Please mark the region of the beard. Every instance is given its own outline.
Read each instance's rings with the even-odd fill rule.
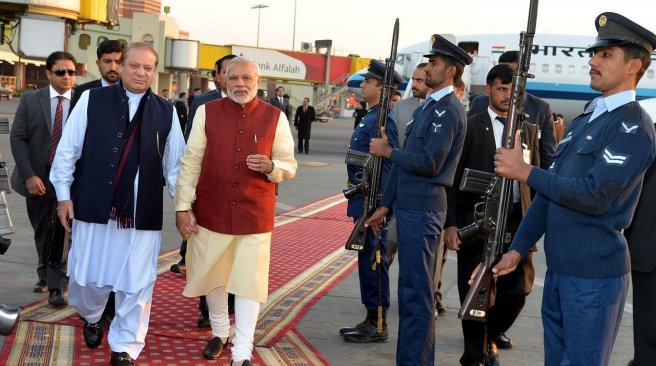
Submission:
[[[111,71],[105,75],[103,76],[106,81],[114,83],[118,81],[120,79],[120,75],[117,72]]]
[[[229,98],[235,102],[241,105],[247,104],[255,98],[255,94],[249,92],[248,94],[244,95],[236,95],[234,91],[228,90],[227,93]]]

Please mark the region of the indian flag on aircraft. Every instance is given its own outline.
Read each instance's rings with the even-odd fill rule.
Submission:
[[[504,46],[494,46],[493,44],[491,52],[492,54],[492,55],[497,57],[504,53],[506,51],[506,47]]]

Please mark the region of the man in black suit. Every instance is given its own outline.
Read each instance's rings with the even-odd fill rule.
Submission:
[[[269,102],[271,104],[282,110],[285,115],[286,115],[288,120],[291,121],[292,108],[289,102],[289,98],[285,98],[285,91],[284,87],[276,87],[276,96],[270,99]]]
[[[484,255],[484,239],[479,235],[463,243],[458,239],[457,230],[474,222],[474,205],[482,200],[479,194],[463,192],[458,189],[465,168],[488,172],[494,172],[494,150],[502,144],[504,127],[508,115],[512,85],[513,71],[509,65],[499,64],[490,69],[487,78],[486,93],[489,97],[490,102],[488,110],[468,118],[466,139],[456,173],[453,186],[447,189],[447,204],[448,208],[443,239],[450,250],[457,250],[458,276],[458,287],[461,303],[469,290],[468,281],[473,271],[482,260]],[[489,311],[487,330],[490,347],[487,364],[483,358],[484,352],[485,327],[483,323],[474,321],[462,321],[464,341],[464,352],[459,362],[465,366],[482,364],[491,365],[498,365],[498,356],[494,340],[510,326],[525,303],[524,280],[524,271],[520,268],[509,278],[500,277],[497,281],[496,303]],[[508,233],[515,232],[530,201],[530,192],[527,186],[514,185],[513,190],[513,208],[508,219]],[[537,149],[537,130],[535,125],[525,122],[521,126],[526,161],[539,166],[539,153]]]
[[[201,88],[196,87],[193,92],[194,93],[190,94],[187,101],[188,107],[192,107],[191,106],[195,97],[201,95],[202,91]]]
[[[656,307],[656,295],[653,290],[656,286],[656,251],[653,246],[656,241],[656,213],[654,209],[656,205],[656,163],[652,163],[645,174],[642,190],[630,227],[625,230],[631,261],[631,275],[633,287],[633,320],[634,342],[634,358],[631,366],[640,366],[653,365],[656,354],[656,317],[653,312]]]
[[[550,105],[541,99],[530,94],[526,93],[524,104],[524,113],[528,115],[528,122],[537,124],[540,155],[540,168],[548,170],[554,159],[555,150],[557,145],[554,128],[553,114],[551,110]],[[468,117],[482,112],[486,110],[489,103],[487,95],[480,95],[473,98],[470,103],[468,113]],[[514,70],[517,66],[519,56],[518,51],[507,51],[499,57],[499,64],[509,64]]]
[[[82,84],[75,88],[71,102],[71,111],[83,92],[90,89],[95,88],[113,85],[120,80],[121,74],[121,67],[120,62],[123,51],[125,47],[125,42],[120,40],[105,40],[98,45],[97,50],[97,58],[96,63],[102,78]]]
[[[295,116],[294,125],[298,132],[298,152],[301,153],[309,154],[309,143],[311,132],[311,124],[316,118],[315,109],[311,106],[309,106],[309,98],[305,97],[303,101],[303,105],[298,107]]]
[[[212,73],[214,83],[217,88],[215,89],[199,95],[195,97],[190,105],[189,111],[188,122],[184,133],[185,140],[187,140],[191,131],[195,114],[198,107],[210,101],[222,98],[227,96],[227,86],[225,77],[227,62],[236,57],[236,55],[229,54],[218,59],[215,63]]]
[[[187,109],[187,92],[181,92],[178,99],[174,102],[174,106],[176,110],[180,124],[180,126],[184,134],[188,118]]]
[[[70,101],[76,73],[76,60],[70,53],[58,51],[49,55],[46,61],[46,74],[50,86],[23,94],[18,105],[10,135],[11,147],[16,164],[11,179],[12,185],[17,192],[26,198],[27,213],[34,232],[34,238],[38,256],[38,264],[37,268],[38,280],[33,289],[34,293],[44,293],[50,290],[49,303],[56,307],[65,306],[66,302],[61,291],[61,280],[57,274],[57,270],[48,264],[61,265],[63,253],[51,253],[50,243],[47,239],[49,224],[55,214],[57,199],[54,189],[49,179],[50,168],[60,139],[65,121],[71,109]],[[56,257],[60,258],[53,263],[47,263]]]
[[[537,125],[540,157],[540,168],[548,170],[554,160],[554,156],[557,144],[553,116],[550,105],[541,99],[526,92],[524,103],[524,113],[528,115],[527,121],[533,124]],[[471,100],[468,113],[468,117],[486,110],[489,103],[489,99],[487,95],[479,95]],[[499,58],[499,63],[509,65],[514,70],[517,68],[519,55],[518,51],[505,51]],[[532,253],[529,253],[527,258],[524,263],[525,273],[527,277],[534,277],[535,269],[532,260]],[[514,342],[503,333],[497,340],[498,348],[513,348]],[[531,288],[530,284],[527,288],[527,296]]]

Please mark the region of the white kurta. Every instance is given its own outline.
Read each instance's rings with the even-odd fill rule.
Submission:
[[[68,276],[83,287],[92,282],[98,287],[111,286],[114,291],[136,292],[155,280],[156,274],[156,265],[161,243],[161,231],[154,231],[130,229],[118,229],[115,221],[109,219],[107,224],[98,224],[74,220],[72,231],[72,247],[69,253],[68,264]],[[76,162],[82,154],[87,124],[88,91],[84,91],[71,114],[64,129],[51,170],[50,179],[56,191],[59,201],[71,199],[70,188],[73,183],[73,174]],[[167,139],[162,162],[169,195],[173,198],[180,159],[184,152],[185,144],[176,113],[172,113],[171,128]],[[135,94],[126,91],[129,101],[129,112],[132,119],[144,94]],[[134,183],[134,195],[137,196],[139,175],[138,172]]]

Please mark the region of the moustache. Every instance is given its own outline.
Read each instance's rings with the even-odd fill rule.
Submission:
[[[601,75],[600,71],[596,69],[592,69],[592,67],[590,71],[589,70],[589,75],[594,75],[592,74]]]

